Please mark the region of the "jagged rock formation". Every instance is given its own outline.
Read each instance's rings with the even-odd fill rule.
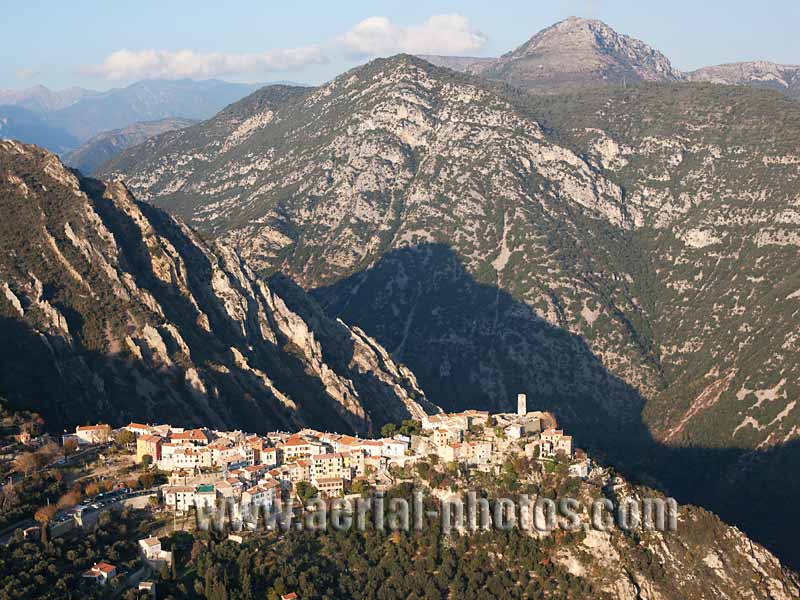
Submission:
[[[572,17],[539,32],[524,44],[496,59],[473,59],[457,57],[423,56],[430,62],[453,69],[505,82],[533,93],[555,93],[588,86],[634,84],[641,81],[679,81],[683,75],[674,68],[665,56],[643,42],[617,32],[601,21]]]
[[[80,146],[63,157],[64,165],[80,170],[83,174],[91,175],[97,167],[106,162],[123,150],[136,145],[155,135],[187,127],[198,121],[194,120],[175,118],[167,118],[162,120],[141,122],[119,129],[103,132],[93,137]]]
[[[55,427],[103,419],[118,423],[133,419],[260,429],[313,425],[365,432],[385,422],[432,410],[411,374],[363,332],[328,318],[300,289],[281,277],[269,282],[259,279],[233,250],[203,241],[192,231],[153,207],[136,201],[124,186],[82,178],[65,168],[55,156],[32,146],[6,140],[0,143],[0,324],[2,335],[0,387],[12,403],[37,410]]]
[[[796,574],[784,568],[776,557],[735,528],[723,523],[713,514],[694,506],[678,506],[675,530],[643,527],[635,531],[627,531],[619,527],[610,527],[605,531],[586,526],[579,543],[562,545],[557,551],[556,562],[572,574],[586,579],[598,590],[620,600],[636,600],[731,599],[756,599],[789,600],[800,595],[800,581]],[[588,525],[592,518],[589,506],[600,497],[609,498],[617,507],[630,503],[641,508],[648,502],[665,500],[647,488],[631,485],[621,478],[595,472],[590,480],[577,486],[574,498],[579,501],[581,522]],[[649,520],[640,513],[639,517],[644,523]]]
[[[777,90],[795,99],[800,99],[800,65],[784,65],[763,61],[734,63],[705,67],[686,74],[688,80],[730,85],[744,85]]]

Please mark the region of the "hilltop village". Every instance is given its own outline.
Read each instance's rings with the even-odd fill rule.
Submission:
[[[164,582],[174,567],[174,538],[180,532],[196,532],[202,516],[223,505],[232,507],[228,539],[242,543],[244,536],[265,526],[264,516],[287,509],[302,512],[310,499],[356,498],[373,491],[388,491],[401,483],[414,482],[429,486],[432,493],[449,489],[463,476],[501,480],[511,464],[522,459],[527,466],[538,462],[540,471],[557,470],[566,477],[588,478],[591,463],[581,451],[574,451],[572,438],[559,429],[551,413],[527,410],[526,395],[519,394],[515,413],[490,414],[486,411],[442,412],[383,426],[380,438],[370,439],[306,428],[294,433],[278,431],[258,434],[135,422],[116,429],[107,424],[83,425],[63,435],[60,444],[45,432],[41,422],[23,423],[7,446],[11,478],[3,490],[4,503],[18,506],[16,522],[10,515],[0,532],[0,544],[16,548],[40,539],[42,549],[55,540],[82,548],[65,568],[72,582],[89,595],[105,586],[153,595],[155,591],[154,573]],[[30,506],[22,504],[15,490],[28,490]],[[99,536],[106,536],[109,545],[93,551]],[[52,479],[52,469],[63,477]],[[166,536],[173,541],[161,546]]]
[[[398,473],[420,461],[437,460],[487,472],[497,472],[509,454],[521,454],[540,461],[569,460],[573,457],[572,437],[559,430],[553,415],[543,412],[528,412],[525,394],[519,394],[517,413],[490,414],[486,411],[470,410],[458,413],[441,413],[424,416],[421,421],[407,421],[398,429],[394,424],[383,428],[381,439],[366,439],[342,434],[305,429],[295,433],[277,431],[259,435],[236,431],[217,431],[206,429],[186,429],[164,424],[131,423],[122,429],[135,435],[135,462],[168,474],[168,482],[159,488],[159,498],[164,506],[181,514],[195,507],[213,507],[222,499],[231,499],[243,505],[260,505],[271,511],[277,498],[302,497],[297,491],[326,498],[338,497],[368,487],[379,489],[395,484]],[[79,445],[98,444],[110,440],[113,433],[109,425],[80,426],[64,440],[74,438]],[[589,461],[571,460],[570,474],[583,477],[588,475]]]

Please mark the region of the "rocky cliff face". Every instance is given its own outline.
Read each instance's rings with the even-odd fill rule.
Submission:
[[[138,144],[155,135],[187,127],[197,122],[192,120],[176,118],[168,118],[155,121],[138,122],[124,128],[100,133],[63,157],[63,161],[67,166],[80,170],[82,174],[91,175],[95,169],[122,151]]]
[[[762,61],[747,62],[726,64],[702,68],[687,74],[687,80],[730,85],[744,85],[777,90],[795,99],[800,99],[800,65],[783,65]]]
[[[123,185],[84,179],[65,168],[55,156],[32,146],[6,140],[0,143],[0,326],[3,332],[1,387],[11,402],[43,412],[49,423],[66,426],[96,420],[153,420],[258,429],[295,427],[302,424],[364,432],[385,422],[431,410],[412,375],[363,332],[328,318],[299,288],[283,278],[267,281],[257,278],[240,256],[223,246],[204,242],[191,230],[156,209],[135,200]]]
[[[800,281],[794,266],[800,245],[797,187],[800,179],[796,145],[800,135],[800,111],[796,103],[772,93],[707,85],[672,85],[613,91],[602,97],[588,92],[566,99],[531,99],[531,110],[569,146],[582,150],[600,173],[625,189],[626,206],[638,223],[629,250],[645,258],[644,269],[627,272],[652,301],[642,306],[654,340],[653,356],[658,362],[664,387],[652,396],[644,415],[657,436],[670,443],[766,448],[795,440],[800,432],[799,389],[793,382],[800,376],[800,365],[792,322],[798,309]]]
[[[694,506],[678,506],[675,531],[643,528],[636,531],[627,531],[618,527],[611,527],[604,531],[589,527],[575,545],[564,545],[557,550],[555,562],[575,576],[587,579],[598,590],[620,600],[677,600],[758,599],[789,600],[800,595],[800,581],[795,573],[783,567],[775,556],[751,540],[739,530],[723,523],[713,514]],[[595,471],[590,480],[577,486],[574,496],[583,508],[588,506],[599,497],[598,490],[618,507],[629,503],[641,507],[648,501],[659,500],[652,490],[632,485],[618,477]],[[591,515],[588,508],[579,511],[583,523],[591,523]]]

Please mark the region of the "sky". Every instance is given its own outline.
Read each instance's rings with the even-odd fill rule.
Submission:
[[[149,78],[216,78],[232,81],[262,82],[281,80],[318,84],[372,58],[400,53],[497,56],[523,43],[539,30],[571,15],[601,19],[618,31],[643,40],[666,55],[682,71],[719,63],[758,59],[791,64],[800,64],[800,38],[795,31],[800,19],[800,0],[678,0],[666,1],[602,0],[551,0],[427,2],[422,0],[404,1],[279,2],[263,0],[191,0],[139,0],[135,2],[26,0],[22,2],[2,0],[5,4],[0,38],[0,88],[17,89],[39,84],[58,89],[75,85],[102,90]]]

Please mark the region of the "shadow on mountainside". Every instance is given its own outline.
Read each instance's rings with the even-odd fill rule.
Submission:
[[[670,447],[655,440],[641,417],[645,401],[637,390],[607,371],[583,339],[542,319],[531,308],[496,287],[474,281],[448,245],[428,244],[387,253],[372,268],[312,293],[331,315],[363,329],[413,370],[429,399],[447,410],[471,408],[512,411],[519,391],[527,394],[529,410],[551,410],[580,447],[586,448],[596,458],[607,460],[633,481],[659,489],[684,503],[696,504],[711,510],[775,552],[787,564],[800,568],[800,551],[795,542],[800,529],[794,521],[800,501],[800,487],[797,474],[800,463],[800,441],[764,451],[733,449]]]
[[[281,293],[238,272],[235,256],[224,262],[220,253],[206,252],[185,228],[154,207],[131,199],[131,215],[116,201],[106,197],[107,187],[99,181],[81,178],[81,185],[119,251],[119,266],[138,288],[129,299],[114,287],[112,277],[66,243],[60,246],[65,258],[82,273],[92,292],[88,294],[60,269],[48,266],[59,262],[43,260],[36,245],[38,230],[24,219],[19,224],[30,241],[20,241],[20,260],[27,260],[42,282],[42,298],[64,314],[70,334],[36,332],[37,314],[23,293],[24,320],[2,296],[0,301],[0,390],[15,407],[39,411],[53,430],[102,419],[118,426],[133,420],[168,422],[181,426],[215,426],[260,431],[297,428],[304,425],[358,434],[409,417],[406,407],[394,396],[395,390],[370,372],[360,372],[350,366],[356,351],[346,327],[327,318],[315,302],[306,299],[315,312],[310,337],[331,362],[311,371],[312,357],[292,343],[286,332],[303,326],[295,314],[269,310]],[[71,212],[72,193],[64,201],[49,195],[42,214],[54,232],[64,230],[63,219],[82,220],[82,216]],[[366,414],[357,406],[345,406],[334,397],[336,391],[348,392],[343,397],[372,399]],[[240,287],[239,320],[228,313],[227,286]],[[186,291],[174,283],[180,276],[172,271],[174,252],[187,268],[181,275]],[[214,269],[237,272],[221,283],[215,278]],[[143,225],[151,226],[159,238],[168,240],[170,248],[163,247]],[[300,295],[291,303],[299,311],[305,309]],[[295,402],[296,409],[282,402],[283,393]],[[145,216],[141,223],[133,218],[133,208]]]

